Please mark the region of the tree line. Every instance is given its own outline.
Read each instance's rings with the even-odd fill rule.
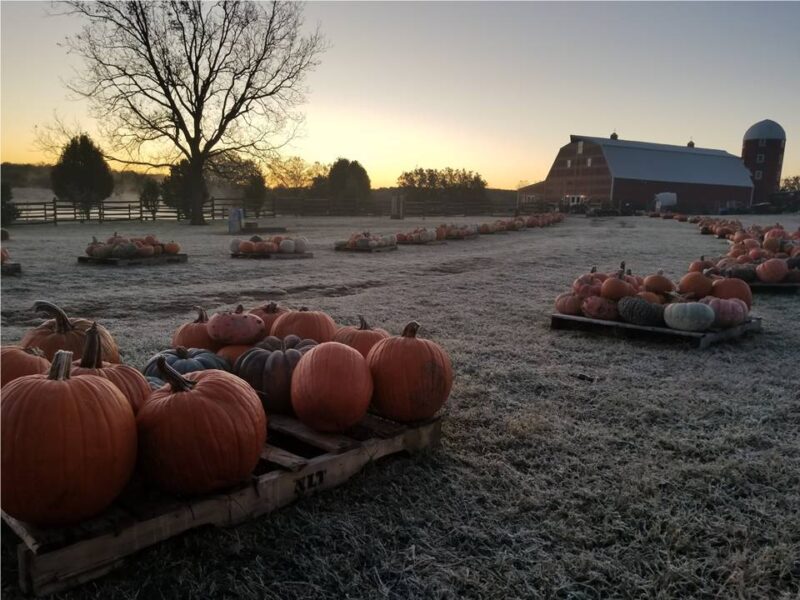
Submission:
[[[448,168],[443,169],[419,168],[404,172],[399,176],[397,182],[398,186],[404,193],[407,200],[430,205],[435,204],[457,205],[465,207],[478,206],[487,200],[486,188],[488,184],[479,173],[462,169]]]

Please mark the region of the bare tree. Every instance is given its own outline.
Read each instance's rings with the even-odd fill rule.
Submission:
[[[278,147],[290,140],[302,117],[293,111],[303,100],[304,75],[316,65],[324,44],[318,31],[302,34],[302,5],[292,2],[202,1],[99,1],[88,2],[70,1],[68,13],[80,15],[87,21],[81,33],[66,40],[69,48],[84,59],[85,68],[69,88],[88,100],[103,134],[114,150],[111,159],[127,164],[161,168],[188,161],[187,191],[193,205],[192,224],[203,224],[204,169],[229,154],[265,161],[274,156]]]

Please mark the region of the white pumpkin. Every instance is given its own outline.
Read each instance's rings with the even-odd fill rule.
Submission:
[[[675,303],[667,305],[664,312],[664,320],[668,327],[679,330],[688,331],[704,331],[711,327],[715,320],[716,316],[714,311],[710,306],[697,302],[688,302],[686,303]]]
[[[285,239],[280,242],[279,251],[282,253],[295,253],[295,241],[290,239]]]
[[[308,251],[308,242],[306,238],[303,237],[294,239],[295,248],[294,252],[300,254],[304,253]]]
[[[239,248],[241,241],[242,240],[236,239],[235,239],[230,242],[230,246],[229,247],[231,252],[234,253],[238,253],[240,252]]]

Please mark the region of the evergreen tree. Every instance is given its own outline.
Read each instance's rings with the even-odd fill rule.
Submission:
[[[88,220],[92,209],[113,193],[114,183],[111,171],[100,150],[87,135],[82,134],[71,139],[65,146],[57,163],[51,171],[51,188],[58,198],[68,201],[79,208]]]

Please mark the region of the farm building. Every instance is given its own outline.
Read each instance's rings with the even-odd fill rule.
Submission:
[[[743,139],[742,158],[752,177],[754,185],[752,204],[760,204],[768,201],[771,194],[779,192],[780,186],[782,163],[786,140],[785,130],[777,122],[770,120],[763,120],[750,127],[746,132]]]
[[[518,204],[522,210],[530,209],[543,210],[556,208],[565,212],[583,212],[589,208],[615,209],[624,212],[654,209],[656,194],[674,195],[677,201],[672,210],[689,213],[716,213],[725,208],[730,209],[750,206],[754,187],[751,175],[741,158],[720,150],[695,147],[693,142],[681,146],[623,140],[613,134],[608,138],[570,135],[570,143],[561,148],[545,180],[518,190]]]

